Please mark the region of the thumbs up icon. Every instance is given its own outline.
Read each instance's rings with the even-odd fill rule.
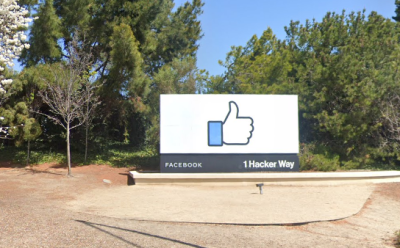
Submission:
[[[253,119],[250,117],[239,117],[239,106],[233,101],[229,101],[229,111],[224,121],[208,121],[208,146],[223,146],[223,144],[228,145],[247,145],[252,137],[252,133],[254,129],[253,123]]]

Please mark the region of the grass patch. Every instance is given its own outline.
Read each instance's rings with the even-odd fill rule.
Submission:
[[[123,144],[115,144],[104,148],[100,151],[93,152],[89,154],[86,163],[84,160],[84,154],[76,151],[71,152],[71,160],[74,165],[100,164],[104,164],[116,167],[121,167],[134,168],[138,170],[157,170],[159,167],[159,155],[150,150],[133,148]],[[32,149],[30,159],[30,164],[40,164],[53,162],[61,164],[66,164],[67,159],[66,156],[66,151],[60,151],[38,150]],[[26,166],[27,152],[25,148],[7,147],[2,147],[0,150],[0,162],[12,161],[13,164]]]

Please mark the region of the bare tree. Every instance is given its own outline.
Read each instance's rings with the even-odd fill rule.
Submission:
[[[92,57],[91,53],[84,52],[83,43],[78,41],[78,35],[75,34],[73,40],[68,44],[67,51],[66,61],[51,65],[50,79],[46,79],[47,89],[39,91],[39,95],[49,107],[52,114],[40,113],[64,128],[66,131],[67,152],[68,174],[71,177],[70,135],[70,131],[84,124],[92,113],[94,109],[99,103],[98,99],[95,95],[96,86],[90,81],[90,72]]]
[[[381,107],[381,112],[383,117],[384,129],[383,135],[385,144],[389,144],[393,142],[395,142],[400,143],[400,95],[391,93],[393,94],[389,95],[387,100],[383,103],[384,107]]]

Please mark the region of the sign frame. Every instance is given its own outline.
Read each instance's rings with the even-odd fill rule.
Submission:
[[[299,171],[299,158],[298,99],[297,95],[203,95],[192,94],[188,95],[160,95],[160,173],[218,173],[222,172]],[[289,121],[278,125],[267,120],[274,120],[278,121],[284,119]],[[260,142],[267,139],[268,143]]]

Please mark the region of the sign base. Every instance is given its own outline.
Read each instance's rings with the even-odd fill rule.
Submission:
[[[202,173],[225,172],[259,172],[263,171],[280,172],[299,172],[299,158],[297,154],[161,154],[160,163],[160,169],[161,173]]]

